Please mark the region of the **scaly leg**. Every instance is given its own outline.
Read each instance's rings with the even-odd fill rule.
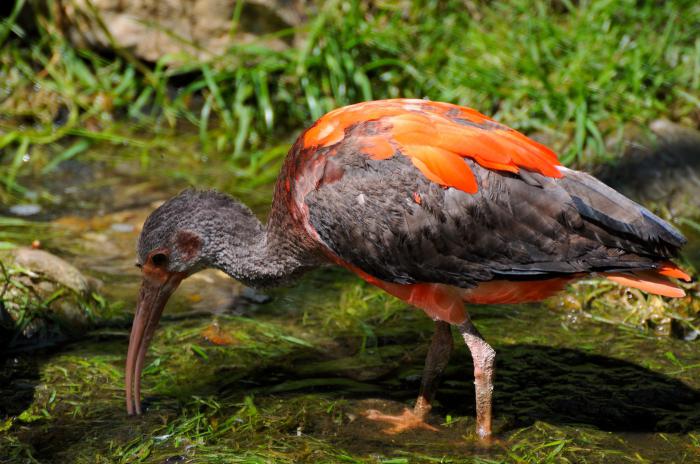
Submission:
[[[492,399],[494,375],[494,368],[496,352],[483,338],[468,317],[464,322],[458,325],[458,329],[470,351],[473,359],[475,384],[476,402],[476,411],[477,433],[481,439],[487,439],[491,437],[492,431]]]
[[[447,365],[453,349],[453,341],[450,324],[442,321],[436,321],[435,332],[432,338],[425,364],[423,373],[419,395],[414,408],[414,414],[422,420],[426,418],[429,412],[432,408],[432,402],[434,398],[440,378]]]
[[[435,431],[439,430],[424,422],[432,407],[431,403],[434,397],[439,379],[447,364],[453,348],[453,342],[450,324],[442,321],[437,321],[434,334],[429,347],[422,378],[420,392],[413,411],[406,408],[401,415],[395,416],[383,414],[376,410],[367,410],[364,415],[371,420],[376,420],[390,423],[394,426],[384,432],[394,434],[410,429],[419,428]]]

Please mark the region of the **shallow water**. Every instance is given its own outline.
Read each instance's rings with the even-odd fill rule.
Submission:
[[[382,425],[368,421],[361,414],[371,408],[398,413],[416,398],[432,323],[418,311],[405,307],[341,270],[322,270],[307,274],[297,286],[269,291],[269,302],[217,272],[208,270],[185,281],[170,303],[151,348],[144,376],[144,416],[134,418],[125,416],[123,372],[129,329],[128,319],[107,322],[73,341],[45,349],[6,355],[0,371],[0,462],[427,462],[700,462],[700,353],[697,343],[655,336],[639,330],[597,322],[578,315],[552,311],[541,305],[470,308],[475,322],[498,353],[495,392],[495,445],[483,446],[475,439],[473,385],[469,355],[459,340],[429,421],[441,429],[386,436]],[[185,186],[180,181],[153,180],[144,174],[132,175],[126,167],[75,163],[64,168],[81,174],[80,183],[66,187],[70,174],[46,186],[58,201],[36,218],[54,224],[52,235],[31,237],[104,283],[101,291],[109,301],[122,301],[126,311],[133,306],[139,275],[133,264],[135,241],[145,216],[161,201]],[[267,187],[255,192],[256,204],[271,190]],[[700,264],[694,247],[688,258]]]

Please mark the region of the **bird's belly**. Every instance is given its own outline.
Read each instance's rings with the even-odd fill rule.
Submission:
[[[473,288],[462,291],[464,301],[474,304],[512,304],[539,301],[551,296],[564,289],[567,284],[576,278],[574,277],[560,277],[551,279],[534,281],[516,281],[498,280],[483,282]]]
[[[348,263],[335,256],[329,255],[332,261],[352,271],[366,281],[382,289],[388,293],[412,305],[421,309],[434,320],[440,320],[454,324],[462,323],[467,318],[463,303],[482,304],[510,304],[540,301],[564,289],[567,284],[582,276],[560,277],[536,281],[514,281],[498,280],[483,282],[471,289],[464,289],[446,284],[430,283],[398,284],[384,281],[375,277]]]

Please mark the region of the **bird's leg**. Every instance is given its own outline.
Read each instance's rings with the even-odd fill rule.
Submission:
[[[492,431],[492,400],[495,358],[496,352],[484,339],[468,317],[465,321],[458,325],[458,329],[470,351],[473,359],[475,384],[477,433],[481,439],[487,439],[491,437]]]
[[[431,403],[434,397],[439,379],[447,364],[453,348],[453,342],[450,324],[442,321],[437,321],[434,334],[431,340],[424,368],[419,395],[413,410],[406,408],[401,415],[394,416],[380,413],[376,410],[367,410],[364,415],[369,419],[391,423],[393,427],[384,431],[389,434],[395,434],[410,429],[420,428],[435,431],[438,429],[424,422],[432,407]]]
[[[432,402],[434,398],[439,380],[443,372],[447,365],[453,349],[453,341],[450,324],[442,321],[437,321],[425,363],[419,395],[413,410],[414,414],[422,420],[425,419],[432,408]]]

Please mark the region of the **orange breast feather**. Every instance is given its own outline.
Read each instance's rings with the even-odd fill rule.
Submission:
[[[415,166],[430,180],[446,187],[454,187],[469,193],[476,193],[478,189],[476,181],[464,158],[472,159],[485,168],[516,173],[522,168],[537,172],[550,177],[560,178],[562,174],[557,168],[560,164],[555,153],[546,147],[472,109],[445,103],[407,99],[398,99],[360,103],[332,111],[321,118],[303,136],[304,148],[331,146],[344,140],[347,129],[359,123],[378,120],[382,129],[372,135],[361,136],[357,141],[362,150],[374,159],[386,159],[398,152],[409,157]]]

